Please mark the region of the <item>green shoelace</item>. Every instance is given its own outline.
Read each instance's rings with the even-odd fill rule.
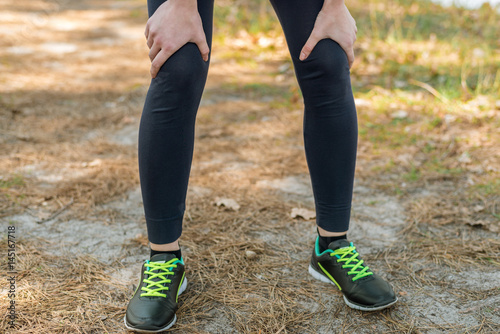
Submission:
[[[352,242],[351,242],[349,247],[345,247],[334,250],[329,256],[337,256],[337,262],[346,262],[342,266],[342,268],[350,268],[348,275],[356,275],[351,279],[354,281],[367,276],[373,275],[373,272],[370,271],[368,266],[363,265],[364,260],[358,259],[359,254],[356,249]]]
[[[176,268],[178,259],[173,259],[165,263],[151,262],[148,259],[144,265],[146,268],[145,273],[149,276],[142,281],[148,285],[141,287],[141,290],[146,292],[141,293],[141,297],[149,296],[152,297],[166,297],[166,294],[160,292],[165,290],[169,290],[169,287],[164,285],[172,282],[167,276],[175,274],[171,270],[172,268]]]

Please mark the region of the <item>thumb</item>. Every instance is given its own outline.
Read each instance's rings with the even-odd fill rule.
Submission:
[[[352,47],[347,54],[349,64],[349,68],[352,68],[352,64],[353,66],[355,56],[354,55],[354,51]]]
[[[352,43],[347,43],[340,41],[342,42],[337,42],[344,51],[345,52],[348,59],[349,68],[352,68],[352,66],[354,62],[355,57],[354,52],[354,48]]]
[[[300,53],[299,59],[302,61],[308,58],[308,57],[313,50],[317,43],[318,43],[319,39],[316,33],[313,31],[310,36],[309,38],[303,47]]]
[[[195,43],[198,47],[202,57],[204,61],[208,61],[208,58],[210,50],[206,40],[205,34],[201,34],[203,35],[195,41]]]

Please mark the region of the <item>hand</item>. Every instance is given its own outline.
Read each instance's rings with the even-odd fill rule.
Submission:
[[[208,60],[209,50],[202,24],[201,18],[198,12],[196,0],[169,0],[162,4],[149,19],[146,25],[145,36],[147,40],[147,44],[150,50],[149,55],[151,62],[151,77],[155,78],[159,70],[169,57],[189,42],[195,43],[199,48],[202,58],[206,61]]]
[[[318,42],[323,39],[329,38],[335,41],[340,45],[347,55],[350,69],[354,61],[354,53],[353,46],[356,39],[357,30],[356,23],[345,5],[343,0],[325,0],[325,2],[322,9],[317,16],[313,30],[309,38],[303,48],[300,54],[300,60],[305,60],[310,54]]]

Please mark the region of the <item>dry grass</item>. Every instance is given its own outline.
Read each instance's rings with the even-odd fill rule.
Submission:
[[[1,330],[10,333],[90,333],[94,332],[107,333],[120,330],[116,321],[112,321],[113,327],[109,327],[110,319],[116,320],[122,316],[124,310],[122,300],[127,298],[128,294],[123,283],[119,283],[108,275],[106,266],[88,255],[83,254],[76,257],[67,257],[50,255],[42,251],[44,244],[43,240],[31,240],[16,244],[18,261],[16,266],[17,274],[16,301],[17,309],[23,311],[17,312],[17,323],[21,324],[17,330],[8,329],[8,317],[2,317],[0,324]],[[5,239],[2,239],[1,249],[4,254],[7,252]],[[8,300],[5,293],[5,298],[2,298],[2,309],[6,309]],[[2,270],[7,271],[6,263],[2,263]]]
[[[462,333],[493,333],[496,325],[488,314],[484,313],[480,328],[466,328],[462,325],[441,325],[425,322],[408,309],[413,295],[425,296],[438,302],[444,301],[433,294],[444,289],[458,300],[466,302],[486,300],[497,295],[497,288],[477,291],[450,284],[445,278],[447,271],[487,266],[486,257],[498,260],[500,245],[497,240],[483,240],[477,243],[465,242],[445,245],[421,236],[412,236],[406,245],[390,248],[381,253],[364,257],[373,265],[382,268],[396,286],[401,302],[397,308],[369,314],[349,309],[340,301],[341,295],[331,286],[323,285],[324,289],[318,289],[318,284],[306,275],[309,240],[301,241],[305,225],[311,230],[313,224],[297,221],[292,224],[286,219],[279,220],[265,232],[275,236],[275,243],[256,241],[255,233],[262,233],[266,224],[258,222],[275,221],[281,210],[287,210],[279,203],[273,203],[264,211],[256,215],[253,205],[246,206],[248,210],[236,213],[200,203],[194,206],[204,213],[202,217],[194,213],[185,233],[183,248],[187,255],[189,288],[181,298],[180,319],[174,331],[180,333],[212,333],[224,331],[223,327],[209,326],[214,321],[242,333],[310,333],[326,326],[320,322],[320,314],[336,315],[342,322],[342,329],[331,323],[331,332],[357,332],[382,331],[389,333],[424,333],[431,329]],[[112,265],[106,265],[87,255],[60,257],[40,251],[48,244],[43,240],[24,240],[18,244],[18,295],[19,333],[122,333],[122,319],[127,301],[133,291],[131,284],[113,276],[114,269],[122,267],[118,258]],[[128,252],[136,252],[140,245],[146,250],[144,236],[125,246]],[[258,255],[255,259],[247,259],[245,250],[252,250]],[[289,230],[286,236],[278,233],[285,228]],[[0,327],[6,329],[5,317]],[[1,251],[6,252],[3,239]],[[6,297],[0,305],[6,307]],[[443,271],[438,268],[456,268]]]

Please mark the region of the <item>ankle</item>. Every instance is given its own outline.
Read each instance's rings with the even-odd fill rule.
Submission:
[[[151,249],[150,250],[150,259],[154,256],[158,254],[174,254],[177,259],[178,257],[179,261],[182,257],[182,253],[180,249],[179,250],[171,251],[158,251]]]
[[[157,244],[150,242],[150,249],[156,251],[161,252],[165,252],[176,251],[180,249],[179,242],[178,240],[174,241],[175,242],[164,244]]]
[[[332,242],[344,239],[347,239],[347,232],[337,233],[333,233],[337,235],[324,236],[322,235],[321,234],[320,228],[318,228],[318,237],[319,251],[322,252],[329,248],[329,246]]]
[[[331,232],[324,229],[318,226],[317,227],[317,231],[319,236],[324,237],[339,237],[347,235],[348,231],[340,232]]]
[[[155,244],[150,242],[150,257],[151,259],[154,255],[159,254],[165,253],[174,254],[180,260],[182,256],[181,251],[178,240],[177,240],[172,243],[164,244]]]

